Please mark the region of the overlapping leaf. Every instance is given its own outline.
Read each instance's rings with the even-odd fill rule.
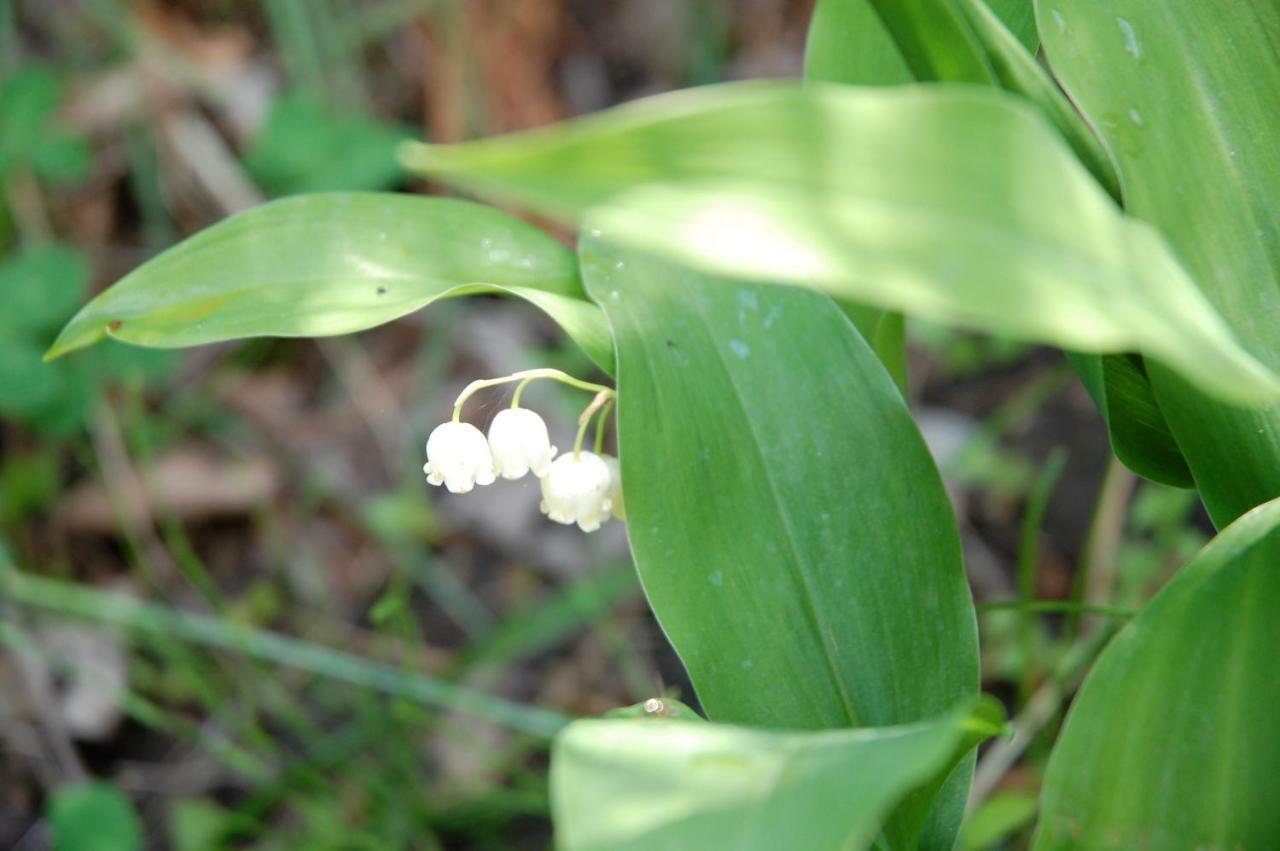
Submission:
[[[978,673],[975,620],[951,510],[938,473],[901,396],[871,350],[829,298],[808,290],[711,279],[693,271],[586,239],[582,252],[584,281],[611,321],[618,351],[619,437],[632,549],[649,601],[682,660],[712,721],[797,729],[897,724],[927,719],[977,695]],[[925,848],[951,847],[972,769],[967,760],[935,806]],[[895,823],[896,838],[913,840],[931,800],[917,797]]]
[[[724,725],[672,720],[591,720],[575,722],[559,734],[553,747],[551,785],[558,848],[562,851],[704,851],[716,848],[768,851],[802,847],[808,851],[847,851],[867,847],[893,805],[914,788],[947,771],[973,744],[999,731],[1000,708],[984,703],[975,712],[963,711],[913,725],[867,729],[812,732],[774,732]]]
[[[1190,0],[1152,3],[1141,0],[1043,0],[1036,5],[1044,46],[1057,75],[1109,145],[1122,173],[1126,209],[1158,226],[1245,346],[1272,369],[1280,368],[1280,159],[1275,117],[1280,114],[1280,61],[1275,33],[1280,32],[1280,5],[1259,0],[1206,3]],[[1169,422],[1213,518],[1220,527],[1249,508],[1280,494],[1280,407],[1246,410],[1221,404],[1207,383],[1194,387],[1157,364],[1150,369],[1159,404]]]
[[[997,332],[1087,351],[1142,351],[1171,365],[1209,392],[1248,404],[1277,397],[1277,377],[1243,349],[1154,231],[1122,214],[1037,113],[1006,95],[964,88],[854,89],[850,87],[759,82],[709,87],[647,99],[599,115],[527,134],[454,146],[412,146],[403,155],[409,166],[472,189],[571,219],[590,212],[591,223],[608,238],[715,272],[754,280],[798,283],[874,304]]]

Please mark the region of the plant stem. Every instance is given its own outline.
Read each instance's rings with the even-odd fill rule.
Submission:
[[[594,451],[598,455],[602,453],[604,442],[605,428],[609,414],[613,408],[614,400],[610,399],[607,403],[602,406],[597,421],[594,446]]]
[[[574,445],[573,452],[575,460],[579,458],[586,431],[595,413],[605,407],[614,397],[614,391],[607,388],[603,388],[580,415],[578,420],[579,426]]]
[[[545,378],[553,379],[577,388],[607,394],[611,397],[616,393],[613,389],[599,384],[578,379],[560,370],[551,367],[519,371],[503,377],[473,381],[465,387],[456,400],[452,420],[456,422],[460,421],[462,407],[470,396],[482,389],[513,382],[526,383],[534,379]],[[518,387],[517,394],[521,391]]]

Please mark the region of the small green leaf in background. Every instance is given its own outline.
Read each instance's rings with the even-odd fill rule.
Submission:
[[[962,830],[959,851],[986,851],[995,847],[1031,823],[1036,815],[1038,804],[1037,796],[1031,794],[1010,792],[996,795],[980,804],[966,821]]]
[[[1280,835],[1280,726],[1276,722],[1280,680],[1276,672],[1276,652],[1280,645],[1280,612],[1274,604],[1280,593],[1280,499],[1253,510],[1222,532],[1151,601],[1112,641],[1089,674],[1073,704],[1050,760],[1044,783],[1036,849],[1273,849]]]
[[[121,791],[109,783],[95,781],[85,784],[60,788],[53,795],[48,805],[48,815],[52,831],[54,851],[138,851],[144,846],[141,824],[129,801]]]
[[[323,104],[299,94],[287,94],[276,99],[272,104],[266,120],[245,157],[245,165],[254,180],[277,195],[333,191],[375,190],[393,188],[404,174],[396,160],[396,150],[400,143],[414,135],[411,130],[358,115],[334,112]]]
[[[846,851],[868,847],[894,803],[932,777],[942,775],[979,741],[998,732],[1002,717],[997,705],[985,701],[975,711],[954,712],[939,719],[905,726],[800,733],[770,732],[734,726],[672,720],[589,720],[574,722],[556,737],[552,752],[551,789],[557,848],[563,851],[707,851],[712,848],[739,851]]]
[[[88,146],[81,137],[56,127],[54,116],[63,96],[63,87],[56,74],[47,68],[33,64],[0,81],[0,181],[13,170],[31,167],[40,177],[59,182],[73,182],[83,177],[88,168],[90,160]]]
[[[88,286],[89,266],[83,254],[69,245],[47,244],[11,254],[0,263],[0,337],[36,338],[55,332],[78,307]]]
[[[253,336],[326,336],[373,327],[422,308],[438,298],[499,291],[520,296],[548,313],[602,368],[612,369],[612,344],[603,315],[583,297],[573,253],[537,228],[492,208],[457,200],[388,193],[324,193],[277,200],[222,221],[144,264],[91,301],[67,325],[47,355],[52,358],[110,337],[146,346],[178,347]]]
[[[59,363],[42,363],[41,354],[51,343],[59,327],[70,318],[82,300],[89,283],[89,265],[86,256],[70,246],[53,243],[17,252],[0,263],[0,413],[15,417],[43,435],[60,436],[71,434],[83,425],[104,382],[153,378],[166,374],[174,360],[168,353],[148,352],[114,343],[99,350],[94,357]]]
[[[619,375],[618,435],[633,555],[652,608],[685,665],[710,720],[787,729],[814,729],[908,723],[936,716],[979,692],[975,617],[951,508],[934,464],[898,390],[865,342],[829,298],[808,290],[720,280],[587,238],[581,251],[587,289],[604,309],[616,335]],[[951,848],[969,782],[967,761],[941,796],[927,847]],[[894,842],[913,843],[921,830],[914,811],[895,823]]]
[[[659,95],[543,130],[452,146],[411,145],[401,155],[409,167],[476,191],[574,221],[589,213],[588,224],[612,240],[712,272],[756,281],[792,283],[920,316],[1086,351],[1142,351],[1177,368],[1206,391],[1241,404],[1273,401],[1280,392],[1278,378],[1245,350],[1151,227],[1124,216],[1035,109],[1000,91],[958,87],[859,88],[826,84],[755,81]]]

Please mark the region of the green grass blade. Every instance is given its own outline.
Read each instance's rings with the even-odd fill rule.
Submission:
[[[467,714],[535,736],[549,737],[570,721],[566,716],[544,709],[519,705],[456,685],[271,632],[202,615],[180,611],[119,594],[98,591],[62,581],[45,579],[4,567],[0,571],[0,595],[18,604],[117,626],[123,629],[166,637],[244,655],[435,707]]]

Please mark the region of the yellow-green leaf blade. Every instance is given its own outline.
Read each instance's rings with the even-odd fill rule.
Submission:
[[[524,297],[551,315],[606,370],[612,366],[612,344],[602,314],[583,297],[573,253],[537,228],[491,208],[458,200],[385,193],[325,193],[297,196],[259,206],[210,227],[146,263],[92,300],[65,327],[47,356],[57,357],[108,336],[145,346],[179,347],[254,336],[326,336],[369,328],[417,310],[441,297],[501,291]]]
[[[671,720],[589,720],[574,722],[558,735],[553,747],[550,784],[558,847],[562,851],[705,851],[720,848],[748,851],[803,848],[807,851],[848,851],[868,846],[893,804],[953,765],[977,742],[998,732],[1001,716],[997,707],[986,701],[971,713],[967,709],[914,725],[815,732],[778,732],[725,725]]]

